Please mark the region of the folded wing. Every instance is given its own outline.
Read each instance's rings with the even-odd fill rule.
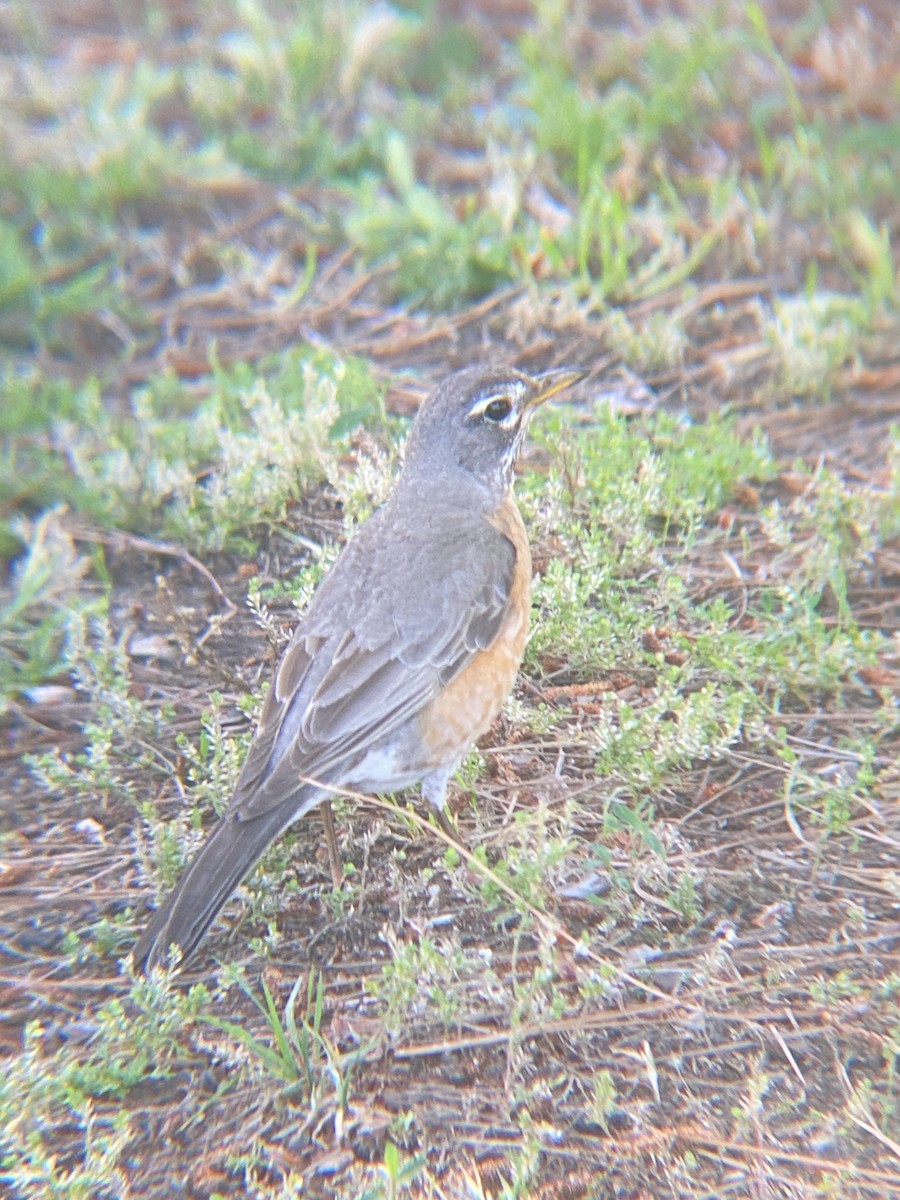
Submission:
[[[297,791],[299,776],[338,784],[373,746],[423,709],[478,651],[490,645],[502,625],[514,577],[516,552],[512,542],[487,521],[449,516],[446,530],[428,530],[430,571],[419,570],[416,544],[410,545],[404,571],[380,571],[378,562],[359,535],[342,554],[294,635],[270,693],[230,810],[238,820],[250,820],[275,808]],[[434,577],[433,541],[438,536],[444,570]],[[362,532],[378,538],[377,517]],[[334,607],[334,596],[344,596],[342,611]]]

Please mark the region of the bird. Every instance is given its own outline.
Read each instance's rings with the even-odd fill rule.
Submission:
[[[155,967],[182,966],[196,949],[225,903],[276,838],[311,810],[322,807],[330,818],[330,798],[337,789],[387,795],[417,784],[442,825],[448,784],[464,755],[492,723],[513,686],[525,648],[530,614],[532,563],[526,531],[513,492],[515,466],[531,418],[540,405],[584,377],[584,371],[563,367],[532,375],[511,367],[475,366],[447,375],[421,405],[409,431],[401,470],[386,501],[349,540],[314,593],[280,661],[230,803],[171,892],[158,907],[131,952],[135,970],[145,974]]]

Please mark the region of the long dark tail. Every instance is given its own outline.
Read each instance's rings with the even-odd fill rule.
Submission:
[[[317,802],[300,796],[283,802],[269,812],[243,821],[233,816],[225,816],[214,829],[184,873],[172,892],[159,907],[132,951],[133,962],[137,970],[146,973],[155,965],[168,965],[170,947],[178,945],[182,954],[181,962],[186,961],[198,946],[212,922],[238,885],[262,857],[268,847],[285,828]]]

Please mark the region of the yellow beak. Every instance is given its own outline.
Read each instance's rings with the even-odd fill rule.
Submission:
[[[542,404],[565,389],[586,377],[589,372],[580,368],[576,369],[563,367],[549,370],[533,377],[538,390],[532,399],[528,403],[529,408]]]

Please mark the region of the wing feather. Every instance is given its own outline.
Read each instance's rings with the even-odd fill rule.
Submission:
[[[467,517],[451,522],[440,540],[443,571],[439,578],[433,578],[433,548],[411,545],[402,570],[381,571],[371,549],[379,534],[351,542],[319,589],[310,609],[299,625],[277,673],[231,807],[241,820],[267,813],[297,790],[300,775],[337,784],[371,747],[424,708],[478,651],[490,645],[502,625],[514,578],[517,551],[510,540],[486,520]],[[422,570],[421,558],[430,548],[431,574]],[[333,598],[350,596],[342,611]],[[361,532],[367,534],[376,518]]]

